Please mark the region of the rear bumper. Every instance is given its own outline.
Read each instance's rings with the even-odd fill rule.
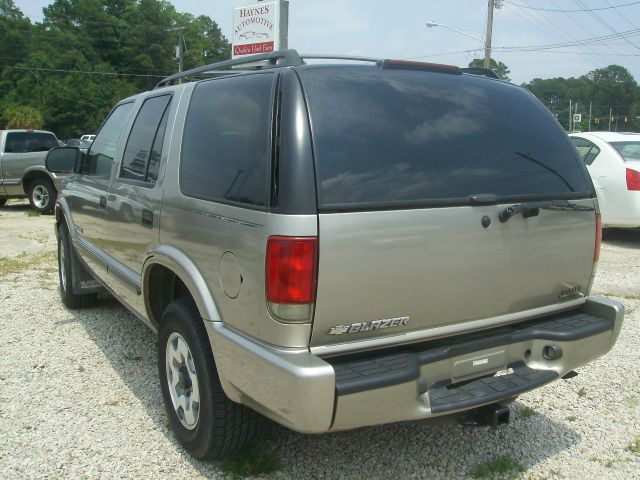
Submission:
[[[303,349],[278,349],[248,338],[218,322],[207,322],[208,331],[224,390],[231,399],[244,404],[288,427],[301,432],[316,433],[399,421],[421,419],[460,412],[510,398],[550,382],[606,353],[615,343],[623,323],[624,309],[621,303],[602,297],[589,297],[582,308],[510,326],[388,350],[335,358],[323,359]],[[508,369],[507,375],[495,377],[495,372]]]
[[[616,196],[613,190],[605,190],[598,193],[603,196],[604,201],[600,203],[602,223],[604,228],[635,228],[640,227],[640,192],[627,190],[618,191]]]

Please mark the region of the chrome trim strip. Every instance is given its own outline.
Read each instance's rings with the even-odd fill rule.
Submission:
[[[84,251],[106,267],[108,274],[112,274],[119,278],[122,282],[134,291],[139,295],[141,294],[141,277],[127,272],[122,268],[118,266],[113,262],[109,261],[104,253],[91,244],[85,239],[79,236],[74,241],[74,246],[80,247]]]
[[[234,218],[224,216],[211,213],[196,209],[189,208],[176,204],[167,202],[163,202],[164,205],[168,206],[188,212],[198,214],[204,216],[214,218],[223,221],[242,225],[252,227],[261,227],[264,225],[248,222]],[[262,210],[258,210],[259,212],[263,212]],[[232,206],[238,206],[236,205],[229,205]]]
[[[471,332],[525,320],[530,320],[542,316],[560,312],[584,305],[587,300],[583,297],[568,302],[557,304],[491,318],[472,321],[424,330],[403,333],[401,334],[365,340],[359,340],[355,338],[350,342],[331,345],[309,347],[312,354],[324,357],[347,353],[383,348],[389,346],[396,346],[426,340],[430,340],[458,334]]]

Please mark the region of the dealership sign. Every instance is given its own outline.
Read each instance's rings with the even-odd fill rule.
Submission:
[[[244,56],[270,52],[287,48],[288,12],[288,2],[280,1],[265,1],[258,4],[235,8],[233,16],[233,38],[232,57],[235,58]]]

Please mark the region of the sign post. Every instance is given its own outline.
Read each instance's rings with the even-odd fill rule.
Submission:
[[[233,35],[232,58],[238,58],[244,56],[270,52],[288,48],[288,12],[289,2],[284,0],[277,0],[273,1],[265,1],[252,5],[234,8],[233,17]]]

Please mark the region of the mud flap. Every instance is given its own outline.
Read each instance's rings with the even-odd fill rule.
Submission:
[[[89,272],[80,258],[76,256],[75,250],[72,247],[71,252],[72,278],[72,289],[74,294],[79,295],[104,292],[104,288]]]

